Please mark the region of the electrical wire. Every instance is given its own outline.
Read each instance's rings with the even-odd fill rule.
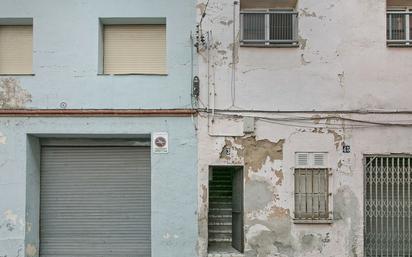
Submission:
[[[258,120],[271,123],[288,126],[310,128],[336,128],[338,129],[343,127],[354,128],[367,128],[379,126],[394,127],[412,127],[412,123],[402,123],[407,120],[402,120],[395,121],[387,122],[389,121],[374,121],[357,119],[349,118],[338,116],[328,116],[316,118],[310,117],[296,117],[277,118],[254,115],[232,114],[223,113],[219,110],[215,110],[215,115],[220,117],[233,118],[252,117]],[[322,123],[314,124],[314,120],[335,120],[345,122],[350,122],[341,125],[337,124]],[[202,110],[198,115],[202,116]]]
[[[209,0],[207,0],[206,5],[205,3],[205,7],[201,15],[201,18],[199,24],[200,29],[204,18],[206,15],[206,11],[208,7],[209,3]]]

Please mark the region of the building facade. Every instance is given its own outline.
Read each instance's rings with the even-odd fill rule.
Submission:
[[[0,9],[0,195],[0,256],[195,256],[197,240],[197,204],[196,153],[197,145],[191,100],[192,62],[190,33],[195,23],[195,3],[190,1],[130,1],[126,0],[90,1],[13,1],[3,0]]]
[[[322,1],[307,0],[175,1],[81,0],[58,2],[50,0],[32,1],[3,0],[0,9],[0,256],[106,256],[201,257],[412,256],[412,167],[412,106],[410,98],[412,27],[412,2],[408,0]]]
[[[410,83],[412,77],[410,43],[410,1],[315,1],[311,0],[287,1],[211,1],[198,1],[197,9],[199,28],[198,52],[200,89],[198,124],[199,207],[199,256],[341,256],[411,256],[411,157],[412,153]]]

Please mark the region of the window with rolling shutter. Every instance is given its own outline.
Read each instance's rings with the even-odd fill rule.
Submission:
[[[33,51],[32,46],[33,30],[31,25],[0,25],[0,74],[32,74],[32,55]]]
[[[103,70],[104,74],[157,74],[161,75],[167,73],[166,34],[166,24],[133,24],[131,25],[104,25],[103,30]]]

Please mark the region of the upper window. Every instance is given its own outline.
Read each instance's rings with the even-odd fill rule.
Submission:
[[[408,8],[402,8],[388,7],[387,14],[387,42],[388,46],[412,46],[412,9]]]
[[[330,199],[329,188],[329,170],[326,165],[326,160],[327,154],[319,152],[315,153],[302,152],[300,153],[296,153],[296,166],[294,170],[295,182],[295,222],[298,223],[331,222],[329,203]]]
[[[32,74],[32,61],[33,49],[32,44],[33,32],[32,25],[0,25],[0,75],[19,75]]]
[[[242,45],[269,46],[298,46],[298,38],[297,34],[298,28],[298,13],[290,9],[269,9],[265,10],[245,10],[241,11],[241,41]]]
[[[167,74],[166,41],[166,24],[133,24],[127,25],[117,24],[115,25],[103,25],[103,74]]]

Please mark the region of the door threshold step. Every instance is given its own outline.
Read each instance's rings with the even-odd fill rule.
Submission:
[[[212,226],[232,226],[232,222],[215,222],[211,221],[213,222],[209,222],[209,225]]]
[[[232,215],[221,215],[218,214],[214,215],[209,215],[209,219],[210,219],[213,218],[211,219],[218,218],[232,218]]]
[[[231,234],[232,232],[232,230],[209,230],[209,233],[214,234]]]
[[[232,239],[226,238],[209,238],[209,242],[215,242],[213,243],[222,242],[232,242]]]

